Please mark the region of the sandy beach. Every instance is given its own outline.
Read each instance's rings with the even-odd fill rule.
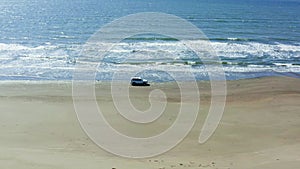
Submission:
[[[7,169],[114,169],[166,169],[175,168],[240,169],[299,169],[300,162],[300,79],[284,77],[268,77],[252,79],[231,81],[227,82],[228,93],[224,115],[214,135],[204,144],[199,144],[198,139],[200,131],[207,114],[210,103],[210,82],[199,82],[198,84],[201,95],[200,111],[195,125],[187,137],[175,148],[159,156],[145,159],[129,159],[118,157],[101,149],[89,139],[82,129],[77,119],[72,100],[72,82],[1,81],[0,87],[0,169]],[[130,123],[120,116],[114,107],[110,92],[110,86],[106,83],[99,82],[96,87],[97,99],[99,105],[104,111],[105,116],[113,127],[123,133],[134,136],[146,137],[160,133],[172,124],[176,118],[180,100],[177,84],[171,83],[162,83],[152,84],[148,87],[130,87],[130,96],[137,109],[144,110],[149,107],[148,96],[149,92],[154,89],[162,89],[168,97],[168,104],[165,112],[160,119],[152,123],[140,127],[138,124]],[[196,102],[192,104],[200,104]]]

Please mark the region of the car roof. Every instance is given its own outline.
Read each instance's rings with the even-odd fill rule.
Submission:
[[[143,78],[139,77],[133,77],[130,79],[135,80],[141,80]]]

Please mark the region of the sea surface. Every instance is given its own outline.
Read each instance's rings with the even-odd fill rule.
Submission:
[[[190,22],[199,28],[209,39],[217,55],[220,59],[227,79],[231,80],[267,76],[287,76],[300,77],[300,0],[146,0],[22,0],[0,0],[0,80],[72,80],[74,69],[81,59],[81,53],[83,46],[93,34],[103,26],[121,17],[140,12],[159,12],[176,15]],[[114,72],[130,70],[134,68],[142,71],[137,75],[145,77],[150,81],[160,82],[172,80],[169,74],[161,71],[164,67],[170,69],[174,68],[178,71],[192,71],[197,80],[208,79],[205,66],[193,52],[177,40],[169,37],[147,35],[131,37],[117,44],[101,62],[96,76],[96,80],[110,80]],[[124,58],[128,58],[124,63]]]

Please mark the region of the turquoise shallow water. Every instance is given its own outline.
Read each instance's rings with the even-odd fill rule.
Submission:
[[[225,1],[217,0],[208,1],[200,0],[166,0],[162,1],[152,0],[148,1],[138,0],[124,0],[120,1],[112,0],[88,0],[84,1],[78,0],[53,1],[35,0],[1,0],[0,5],[0,79],[5,80],[72,80],[73,70],[80,57],[80,52],[84,43],[102,26],[120,17],[139,12],[160,12],[172,14],[181,17],[194,24],[206,34],[222,62],[227,79],[249,78],[274,75],[285,75],[299,77],[300,67],[300,1],[278,0],[229,0]],[[199,59],[195,58],[194,54],[175,40],[170,38],[145,35],[128,39],[120,43],[103,59],[97,75],[97,80],[108,80],[117,69],[131,70],[133,67],[143,70],[140,75],[154,81],[173,80],[167,73],[156,70],[166,66],[173,67],[178,71],[192,70],[197,79],[208,79],[204,66]],[[123,62],[124,58],[130,58],[130,61]]]

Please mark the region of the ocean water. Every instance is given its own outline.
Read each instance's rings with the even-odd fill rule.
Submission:
[[[239,79],[266,76],[287,76],[300,77],[300,0],[294,0],[173,0],[120,0],[66,0],[62,1],[36,0],[0,0],[0,80],[71,80],[75,66],[81,59],[81,51],[83,46],[92,35],[103,26],[123,16],[140,12],[161,12],[175,15],[187,20],[199,28],[209,39],[216,53],[221,60],[227,79]],[[130,70],[134,68],[142,71],[138,75],[145,77],[150,81],[167,81],[172,80],[169,74],[158,70],[171,68],[179,72],[188,70],[193,72],[196,78],[200,80],[208,78],[205,67],[192,51],[184,46],[178,40],[167,37],[152,35],[146,35],[128,38],[117,44],[101,62],[96,76],[97,80],[109,80],[117,70]],[[125,62],[123,58],[129,58]]]

